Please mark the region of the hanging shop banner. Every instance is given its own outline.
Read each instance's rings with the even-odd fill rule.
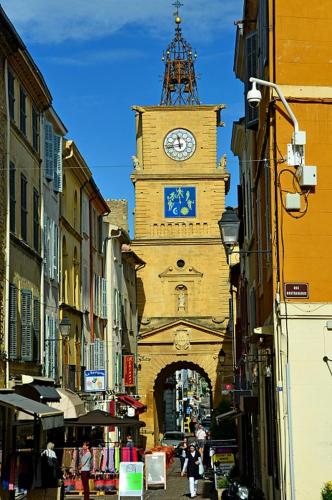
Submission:
[[[143,470],[144,464],[141,462],[121,462],[119,472],[119,485],[118,498],[125,497],[141,497],[143,500]]]
[[[155,452],[151,454],[145,454],[146,478],[146,489],[148,489],[149,485],[157,485],[159,484],[164,486],[164,489],[166,489],[166,456],[165,452]]]
[[[123,357],[124,377],[124,384],[126,387],[135,386],[135,370],[134,355],[124,355]]]
[[[88,392],[96,392],[105,391],[106,384],[105,383],[106,374],[105,376],[105,370],[85,370],[84,373],[85,391]]]

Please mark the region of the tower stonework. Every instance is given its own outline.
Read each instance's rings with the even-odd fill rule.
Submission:
[[[220,116],[223,105],[195,105],[134,106],[136,122],[136,155],[133,159],[134,171],[131,176],[135,189],[135,235],[133,243],[134,250],[147,264],[138,271],[139,334],[138,345],[138,392],[148,409],[142,416],[145,423],[146,446],[158,441],[163,430],[162,413],[163,378],[170,371],[186,367],[194,369],[206,377],[210,385],[213,405],[217,405],[221,395],[221,381],[218,354],[222,347],[227,354],[231,352],[231,337],[227,330],[229,318],[229,270],[218,227],[218,221],[225,208],[225,196],[229,182],[229,175],[226,169],[217,163],[217,126],[221,123]]]

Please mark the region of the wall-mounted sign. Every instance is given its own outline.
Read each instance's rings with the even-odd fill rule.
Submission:
[[[309,298],[309,287],[308,283],[285,283],[284,288],[284,292],[285,298],[294,298],[305,299]]]
[[[106,379],[105,370],[85,370],[84,373],[85,391],[88,392],[96,392],[105,391],[106,389],[106,385],[105,381]]]
[[[135,386],[135,370],[134,355],[124,355],[123,358],[124,381],[124,386],[128,387],[133,386]]]
[[[196,217],[196,187],[180,186],[174,186],[172,187],[164,187],[164,212],[166,218],[181,218]]]

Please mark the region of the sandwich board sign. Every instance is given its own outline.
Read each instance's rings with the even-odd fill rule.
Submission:
[[[144,464],[141,462],[120,462],[119,477],[119,483],[118,498],[125,497],[139,497],[143,500],[143,487],[144,489],[143,472]]]
[[[145,454],[145,469],[146,485],[146,489],[148,489],[149,485],[163,485],[164,489],[166,489],[166,456],[165,452],[154,452],[151,454]]]

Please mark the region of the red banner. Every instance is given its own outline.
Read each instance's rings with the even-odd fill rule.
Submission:
[[[135,372],[134,355],[124,355],[123,358],[124,379],[124,386],[128,387],[129,386],[134,386],[135,384]]]

